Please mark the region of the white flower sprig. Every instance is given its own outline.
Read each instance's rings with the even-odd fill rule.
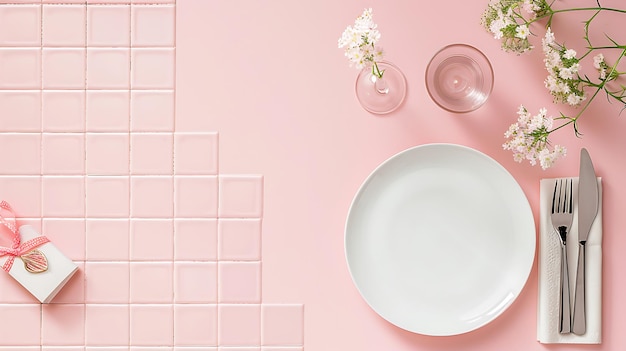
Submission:
[[[553,33],[549,27],[542,41],[542,46],[544,54],[544,62],[548,75],[545,81],[545,85],[557,103],[566,103],[572,106],[576,106],[586,99],[583,89],[583,83],[579,78],[580,63],[575,50],[569,49],[557,43]]]
[[[372,67],[372,74],[381,79],[385,71],[379,69],[377,63],[381,61],[383,57],[383,52],[382,48],[376,45],[381,36],[380,32],[377,30],[377,26],[373,21],[373,10],[370,8],[364,10],[362,14],[355,20],[354,26],[347,27],[338,41],[338,48],[345,48],[345,55],[354,66],[358,69],[362,69],[366,67]]]
[[[581,136],[577,124],[579,118],[598,94],[603,91],[609,100],[616,101],[626,109],[626,87],[622,84],[609,84],[625,73],[616,70],[620,61],[626,54],[626,45],[621,45],[607,35],[611,45],[605,46],[593,46],[589,36],[589,26],[598,14],[604,11],[626,14],[626,10],[602,7],[599,0],[596,7],[553,9],[546,0],[492,0],[482,16],[482,26],[498,40],[501,40],[501,46],[504,51],[521,54],[534,48],[529,39],[533,33],[530,29],[532,24],[547,17],[546,32],[542,40],[542,47],[544,54],[543,61],[548,74],[544,82],[555,102],[581,108],[575,116],[568,116],[562,113],[554,119],[562,121],[560,125],[553,127],[553,118],[546,116],[548,111],[544,108],[532,119],[523,104],[518,112],[518,121],[510,127],[505,136],[508,140],[503,145],[504,149],[513,151],[514,159],[519,162],[527,160],[533,165],[539,163],[543,169],[551,167],[557,159],[566,155],[565,147],[556,145],[551,149],[548,137],[557,130],[569,125],[573,127],[576,136]],[[593,15],[585,22],[583,39],[586,44],[586,51],[579,55],[576,51],[557,42],[551,28],[551,23],[554,15],[575,11],[592,11]],[[615,49],[619,54],[612,65],[607,64],[602,52],[593,56],[593,65],[599,75],[593,79],[581,73],[581,61],[597,50]],[[589,97],[586,90],[592,91]]]
[[[518,111],[518,119],[516,123],[512,124],[505,133],[505,137],[509,139],[503,146],[504,150],[509,150],[513,152],[514,161],[521,162],[527,159],[531,165],[536,165],[538,160],[543,170],[552,166],[556,160],[566,155],[567,150],[563,146],[557,145],[550,147],[548,137],[553,125],[553,117],[547,117],[547,109],[541,109],[537,115],[532,116],[522,104]]]

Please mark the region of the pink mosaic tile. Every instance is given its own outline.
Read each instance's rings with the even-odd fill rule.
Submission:
[[[176,262],[174,268],[175,272],[174,279],[174,284],[175,288],[174,295],[174,301],[177,303],[208,303],[217,302],[217,264],[214,262]]]
[[[44,89],[83,89],[85,82],[86,63],[85,56],[85,49],[81,48],[44,48],[42,52],[42,83]]]
[[[11,322],[4,325],[0,330],[0,340],[6,345],[26,346],[33,345],[39,345],[41,341],[40,333],[41,331],[41,304],[15,304],[13,305],[0,305],[0,312],[2,316]],[[29,326],[27,329],[23,326]]]
[[[220,188],[219,211],[220,217],[257,218],[261,217],[262,213],[263,197],[263,177],[259,175],[224,175],[220,177]]]
[[[174,139],[175,173],[179,175],[212,175],[218,173],[218,133],[176,133]]]
[[[41,7],[34,5],[9,5],[0,7],[0,46],[41,46]]]
[[[85,346],[85,351],[130,351],[130,347],[126,346],[118,346],[110,347],[112,346],[106,347],[99,346],[93,347],[87,346],[86,348]]]
[[[95,5],[91,6],[87,6],[87,46],[118,47],[129,47],[130,43],[130,6]]]
[[[174,223],[175,227],[174,234],[175,246],[175,259],[182,261],[217,261],[217,219],[181,219],[177,218]]]
[[[130,259],[134,261],[169,261],[173,260],[174,243],[174,224],[172,219],[131,219],[130,228]]]
[[[44,218],[42,225],[42,234],[48,237],[60,251],[64,253],[69,258],[76,261],[84,261],[86,257],[85,250],[85,242],[86,238],[85,231],[85,220],[82,218]]]
[[[130,299],[131,303],[171,303],[173,300],[173,264],[170,262],[130,262]]]
[[[85,4],[86,2],[86,0],[42,0],[40,1],[44,4]],[[39,0],[35,0],[36,3]]]
[[[41,49],[37,48],[0,48],[0,76],[3,77],[0,81],[0,89],[39,89],[41,85]]]
[[[217,346],[218,342],[218,316],[217,305],[212,304],[206,305],[182,304],[180,305],[174,305],[174,344],[179,347],[186,346]]]
[[[216,176],[177,176],[174,178],[175,186],[175,199],[174,208],[176,217],[213,217],[217,217],[218,211],[218,181]]]
[[[86,100],[86,127],[87,131],[98,132],[123,132],[128,131],[130,120],[129,91],[115,91],[105,90],[103,91],[87,91]]]
[[[43,134],[42,139],[42,172],[45,174],[73,175],[84,174],[85,168],[85,137],[83,133],[56,133],[52,134]]]
[[[84,345],[85,333],[84,323],[85,321],[85,304],[50,304],[42,306],[41,342],[46,345]]]
[[[174,91],[150,91],[140,90],[131,92],[131,108],[130,112],[131,118],[131,131],[136,132],[170,132],[174,130],[174,116],[175,110],[174,95]]]
[[[90,261],[123,261],[129,259],[129,219],[86,219],[86,258]]]
[[[131,56],[131,85],[133,89],[173,89],[175,82],[175,51],[171,48],[162,48],[156,49],[152,48],[140,49],[132,49]]]
[[[36,4],[41,3],[42,0],[0,0],[0,4]]]
[[[164,346],[173,345],[173,310],[172,305],[134,305],[130,307],[130,345],[141,345]]]
[[[261,340],[260,331],[261,327],[260,316],[260,305],[246,304],[224,304],[218,306],[219,342],[219,346],[255,346],[260,345]]]
[[[41,176],[2,176],[0,179],[0,189],[3,189],[3,198],[11,204],[13,208],[20,209],[16,212],[19,217],[33,218],[41,217]]]
[[[130,318],[129,309],[129,305],[125,304],[119,305],[99,305],[101,304],[92,305],[88,304],[86,307],[85,330],[85,336],[86,344],[92,346],[125,346],[129,345],[129,322]],[[108,331],[105,333],[101,332],[104,330]]]
[[[46,217],[68,217],[83,218],[85,215],[85,179],[81,176],[44,176],[42,180],[42,215]]]
[[[113,176],[109,177],[104,177],[94,176],[86,178],[86,215],[89,217],[128,217],[130,212],[129,209],[129,178],[124,176],[117,177]]]
[[[130,279],[129,262],[85,262],[85,303],[129,303]]]
[[[131,153],[131,161],[130,165],[132,174],[149,175],[168,175],[173,173],[173,137],[171,133],[133,133],[131,136],[131,143],[130,147]]]
[[[220,219],[218,229],[218,254],[220,260],[232,260],[261,261],[261,219]]]
[[[86,6],[72,5],[62,4],[64,5],[43,5],[43,17],[44,19],[42,27],[42,39],[44,47],[84,47],[86,44]]]
[[[173,181],[172,177],[160,176],[133,176],[131,179],[131,213],[132,217],[141,218],[171,218],[173,215]]]
[[[87,50],[87,89],[122,89],[127,90],[130,86],[130,79],[129,75],[130,65],[130,53],[128,48],[93,48],[89,47]]]
[[[225,261],[218,264],[218,301],[221,303],[261,303],[261,266],[260,262],[231,262]]]
[[[44,132],[85,132],[85,91],[44,91],[41,93],[41,101],[32,106],[41,106],[41,124]]]
[[[0,173],[5,174],[38,175],[41,171],[41,135],[36,133],[23,134],[0,134],[0,144],[4,150],[21,150],[18,152],[3,152],[3,161],[0,165]]]
[[[131,38],[132,46],[137,47],[173,47],[175,43],[175,6],[157,6],[151,5],[149,6],[132,6]]]
[[[131,3],[136,4],[175,4],[176,0],[131,0]]]
[[[87,4],[92,5],[114,5],[125,4],[127,5],[131,3],[131,0],[86,0]]]
[[[8,132],[39,132],[41,129],[41,91],[0,91],[0,108],[3,112],[3,117],[0,123],[0,130]]]
[[[95,133],[91,134],[86,134],[86,173],[89,175],[128,175],[130,158],[129,154],[130,142],[129,137],[127,133],[119,133],[112,134]]]

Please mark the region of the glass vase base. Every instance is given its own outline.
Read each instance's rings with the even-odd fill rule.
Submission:
[[[355,89],[357,98],[362,107],[367,111],[374,114],[386,114],[394,111],[403,103],[406,95],[407,83],[404,75],[398,67],[388,62],[383,61],[377,63],[379,70],[383,72],[382,78],[379,78],[372,73],[372,67],[364,68],[357,77]]]

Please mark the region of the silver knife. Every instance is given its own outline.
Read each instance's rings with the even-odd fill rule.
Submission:
[[[578,230],[579,250],[577,268],[573,317],[572,332],[578,335],[582,335],[586,333],[585,294],[585,247],[591,227],[597,215],[599,204],[599,200],[597,180],[594,168],[587,149],[581,149],[578,194]]]

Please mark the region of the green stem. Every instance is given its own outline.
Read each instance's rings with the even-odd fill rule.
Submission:
[[[380,70],[376,61],[374,61],[372,67],[372,74],[378,78],[380,79],[383,77],[384,71],[384,70],[382,71]]]
[[[625,13],[626,15],[626,10],[612,8],[602,7],[582,7],[580,8],[572,8],[556,10],[549,8],[548,12],[544,14],[526,22],[527,24],[531,24],[544,18],[549,17],[551,22],[552,17],[556,14],[563,13],[581,11],[599,11],[597,12],[604,11],[612,12]]]
[[[612,8],[604,7],[584,7],[582,8],[572,8],[557,10],[551,10],[551,12],[555,14],[558,13],[570,12],[579,11],[605,11],[622,13],[626,13],[626,10]]]

